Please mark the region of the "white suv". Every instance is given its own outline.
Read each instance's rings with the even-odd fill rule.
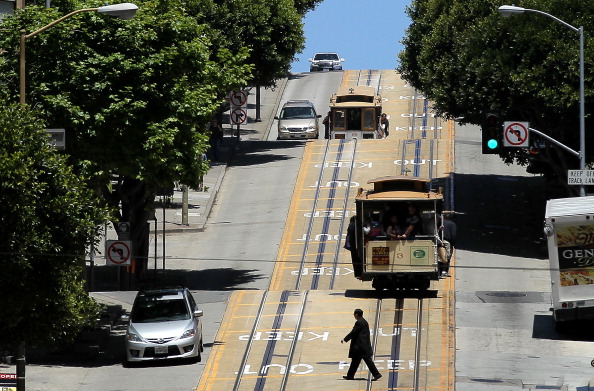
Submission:
[[[278,122],[278,135],[277,139],[292,139],[315,138],[319,138],[319,123],[318,119],[322,116],[317,114],[313,103],[307,100],[288,100],[283,106],[279,116],[274,117]]]
[[[345,60],[344,58],[340,58],[337,53],[316,53],[313,59],[311,58],[307,61],[311,62],[310,67],[310,72],[318,71],[327,69],[328,70],[342,70],[342,64]]]

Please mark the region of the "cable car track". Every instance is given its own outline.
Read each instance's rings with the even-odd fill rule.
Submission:
[[[390,314],[392,310],[381,310],[386,299],[378,298],[373,330],[373,347],[375,354],[375,359],[386,357],[392,364],[388,365],[387,388],[382,385],[382,389],[392,390],[405,389],[416,391],[420,390],[422,384],[427,382],[421,369],[427,366],[427,357],[423,355],[423,338],[429,326],[425,323],[424,311],[424,302],[427,298],[420,297],[398,297],[388,300],[395,300],[392,322],[395,331],[391,339],[388,349],[384,349],[378,343],[378,337],[382,328],[382,317]],[[410,332],[410,339],[405,336],[405,326]],[[415,322],[411,324],[407,321],[415,314]],[[372,385],[369,381],[367,390],[372,390]],[[405,311],[410,312],[409,316],[405,317]],[[402,367],[407,366],[408,370]],[[404,306],[409,303],[409,307]],[[371,375],[369,373],[368,381]]]
[[[347,214],[348,202],[351,190],[351,183],[357,147],[357,138],[351,141],[339,140],[335,158],[332,164],[328,164],[331,140],[327,140],[317,182],[305,240],[294,290],[300,290],[305,274],[304,270],[308,265],[313,264],[310,268],[317,271],[321,270],[321,273],[317,272],[311,275],[310,290],[316,290],[320,288],[320,282],[326,267],[330,270],[330,279],[325,289],[333,289],[337,267],[339,263],[340,252],[344,229],[344,218]],[[342,186],[344,182],[339,179],[343,171],[343,155],[347,145],[352,145],[350,160],[347,166],[348,170],[346,185]],[[322,211],[323,219],[321,223],[317,222],[316,213],[318,204],[323,195],[326,199],[326,205]],[[341,215],[344,216],[338,222],[331,217],[335,203],[342,201]],[[309,253],[310,245],[313,239],[319,239],[315,253]],[[327,248],[331,249],[334,245],[331,259],[326,261]],[[321,227],[318,235],[312,235],[314,226]],[[328,232],[339,232],[335,241]],[[329,176],[327,174],[329,166],[333,166]],[[314,262],[307,260],[316,257]],[[332,229],[338,225],[338,229]]]
[[[310,291],[282,291],[278,302],[271,298],[271,292],[265,291],[262,297],[253,321],[253,327],[245,346],[239,369],[236,374],[233,390],[255,390],[253,391],[299,389],[288,385],[299,383],[301,376],[295,374],[293,368],[298,365],[294,361],[298,345],[304,343],[297,337],[302,331],[302,325]],[[428,372],[422,369],[428,367],[429,359],[426,355],[426,344],[423,338],[429,334],[429,328],[435,326],[427,323],[424,302],[428,297],[380,297],[375,300],[375,307],[367,310],[375,313],[372,325],[374,360],[381,363],[385,380],[375,383],[371,383],[371,374],[367,374],[366,390],[371,390],[377,387],[387,390],[407,389],[418,391],[428,383]],[[254,347],[262,338],[255,338],[257,333],[267,333],[265,346]],[[293,337],[286,339],[280,337],[281,333],[291,333]],[[385,332],[386,327],[392,328],[393,332]],[[278,373],[273,370],[281,367]],[[391,338],[387,344],[386,338]],[[300,351],[305,348],[300,345]],[[252,366],[255,361],[258,366]]]
[[[447,317],[450,306],[446,296],[441,297],[436,285],[426,292],[373,291],[370,284],[353,278],[349,254],[342,249],[346,230],[345,225],[354,209],[349,203],[354,197],[356,189],[366,181],[384,175],[408,175],[439,180],[444,175],[443,162],[442,134],[438,117],[429,118],[430,104],[415,91],[410,92],[410,100],[401,111],[411,130],[406,132],[405,124],[398,125],[387,140],[329,140],[308,142],[297,182],[277,263],[268,290],[238,292],[233,295],[217,336],[217,347],[209,361],[197,390],[206,391],[223,389],[244,390],[288,390],[323,389],[327,391],[351,389],[368,390],[451,390],[450,382],[444,378],[453,376],[449,353],[442,347],[452,345],[449,335],[452,327]],[[383,376],[378,382],[371,382],[366,366],[361,366],[354,382],[342,380],[348,366],[347,347],[335,344],[353,327],[352,310],[362,307],[371,327],[375,362]],[[376,90],[380,88],[381,71],[368,70],[353,74],[350,83],[370,86],[377,80]]]
[[[272,367],[283,367],[285,371],[281,371],[282,378],[280,388],[277,380],[269,389],[285,390],[289,374],[297,340],[295,336],[299,335],[301,325],[309,291],[300,292],[287,290],[282,292],[273,316],[271,328],[263,327],[264,319],[270,316],[264,314],[265,307],[275,303],[268,302],[269,291],[264,292],[254,320],[254,325],[247,342],[233,388],[234,391],[252,389],[251,385],[245,383],[246,375],[255,374],[255,376],[249,376],[249,380],[253,385],[253,391],[263,391],[269,379],[278,380],[278,376],[269,375],[268,370]],[[258,330],[264,330],[274,336],[268,339],[265,347],[259,351],[260,363],[255,373],[249,372],[253,369],[247,363],[253,350],[256,339],[255,336]],[[279,333],[286,330],[287,326],[293,326],[293,337],[289,349],[279,354],[279,350],[286,349],[286,344],[277,342],[281,339],[275,338]],[[301,297],[297,319],[287,319],[288,307],[296,305],[290,298]],[[286,355],[286,360],[277,359]]]

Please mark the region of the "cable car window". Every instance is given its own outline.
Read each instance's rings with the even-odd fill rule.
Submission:
[[[332,122],[333,126],[333,129],[337,129],[344,130],[345,128],[345,110],[343,109],[335,109],[333,113],[333,118]]]
[[[362,109],[362,130],[375,130],[376,126],[375,125],[375,109],[371,108],[364,108],[366,109]]]
[[[350,130],[361,130],[361,110],[357,108],[355,109],[349,109],[348,112],[348,118],[347,129]]]

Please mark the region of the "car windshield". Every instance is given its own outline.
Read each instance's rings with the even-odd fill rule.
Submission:
[[[161,297],[142,297],[136,302],[131,315],[132,322],[139,323],[159,322],[190,319],[190,315],[186,305],[183,299],[176,298],[174,299],[165,299]]]
[[[297,119],[314,118],[315,114],[313,108],[307,107],[286,107],[282,109],[280,117],[282,119]]]
[[[338,61],[338,55],[334,53],[320,53],[315,55],[314,60],[331,60]]]

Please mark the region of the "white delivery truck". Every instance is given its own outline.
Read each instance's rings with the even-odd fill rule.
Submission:
[[[557,331],[567,331],[568,321],[586,319],[594,319],[594,196],[547,200],[544,231],[547,237],[552,289],[552,309]]]

